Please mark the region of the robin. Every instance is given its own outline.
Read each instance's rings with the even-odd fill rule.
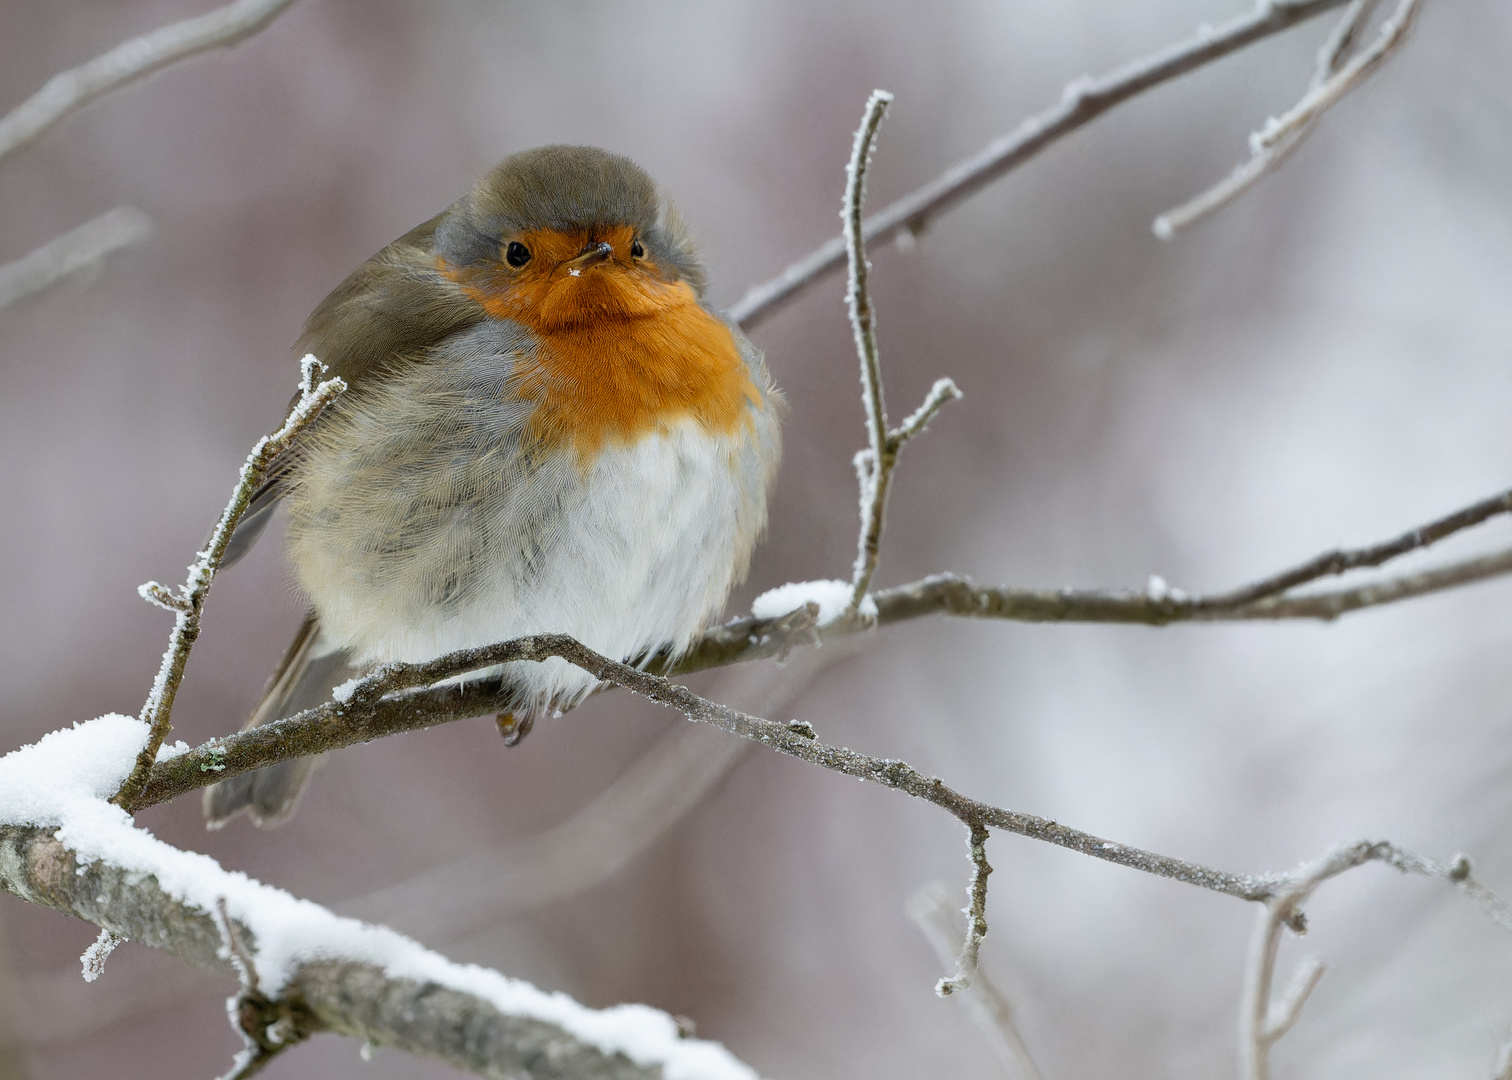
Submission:
[[[290,560],[312,607],[246,727],[272,722],[323,702],[336,685],[382,662],[424,661],[454,650],[541,632],[565,632],[603,654],[627,659],[688,648],[747,572],[778,462],[780,401],[759,351],[702,298],[706,279],[688,230],[645,171],[627,158],[590,147],[548,146],[507,157],[451,207],[393,242],[355,270],[309,317],[294,354],[313,354],[349,385],[257,494],[227,553],[227,564],[248,551],[278,503],[287,505]],[[233,778],[208,788],[203,806],[211,828],[244,810],[261,826],[290,816],[317,761],[307,757]],[[513,698],[499,725],[517,741],[540,716],[572,708],[597,686],[593,677],[561,660],[505,665],[502,674]]]

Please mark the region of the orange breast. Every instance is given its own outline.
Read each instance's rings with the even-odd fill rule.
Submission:
[[[687,303],[671,305],[654,314],[636,318],[587,320],[567,328],[538,330],[540,342],[534,362],[521,372],[520,395],[538,403],[530,421],[533,434],[546,446],[572,446],[583,460],[591,457],[607,443],[624,445],[690,417],[712,434],[730,435],[749,422],[747,407],[760,401],[728,327],[699,306],[686,283],[672,287],[687,294]]]
[[[655,265],[629,255],[633,233],[617,229],[589,237],[544,230],[525,236],[536,256],[523,274],[501,268],[463,271],[441,267],[494,317],[512,319],[529,327],[540,342],[534,356],[516,369],[519,396],[536,403],[529,430],[543,448],[573,448],[585,465],[606,445],[626,445],[689,418],[714,435],[732,435],[751,423],[748,408],[761,402],[729,327],[702,307],[687,282],[667,280]],[[559,268],[590,239],[610,241],[616,254],[604,263],[574,274]]]

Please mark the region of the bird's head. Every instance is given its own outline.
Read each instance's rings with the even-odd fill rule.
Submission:
[[[437,266],[494,317],[513,319],[542,332],[559,331],[646,317],[698,302],[705,280],[690,238],[676,212],[662,199],[649,175],[630,159],[591,147],[549,146],[514,154],[495,167],[443,216],[435,232]]]

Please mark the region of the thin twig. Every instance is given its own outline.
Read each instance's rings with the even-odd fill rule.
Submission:
[[[1336,22],[1334,28],[1319,49],[1311,88],[1316,89],[1325,83],[1342,68],[1356,48],[1360,37],[1378,5],[1380,0],[1351,0],[1349,6]]]
[[[1066,87],[1058,104],[1032,117],[973,156],[955,164],[933,180],[869,218],[863,228],[864,239],[871,248],[896,241],[903,235],[917,235],[935,218],[1122,102],[1261,40],[1345,4],[1347,0],[1264,0],[1251,12],[1214,29],[1205,28],[1194,37],[1151,56],[1129,63],[1100,77],[1077,80]],[[773,279],[753,287],[729,310],[730,318],[746,329],[753,327],[821,279],[846,264],[847,254],[843,238],[834,238],[793,264]]]
[[[23,257],[0,267],[0,311],[23,299],[42,292],[69,278],[84,274],[99,267],[109,255],[140,242],[151,233],[151,222],[145,213],[133,207],[123,206],[109,211],[50,241]]]
[[[54,125],[95,100],[153,72],[211,48],[232,45],[262,30],[294,0],[238,0],[203,15],[177,22],[125,42],[78,67],[54,75],[32,96],[0,120],[0,159],[31,142]]]
[[[985,847],[989,832],[981,822],[972,822],[969,827],[968,848],[973,871],[968,890],[968,905],[964,912],[967,923],[963,943],[956,962],[954,975],[936,982],[936,994],[943,998],[968,989],[973,985],[978,971],[981,945],[988,931],[986,912],[988,881],[992,868],[987,860]]]
[[[862,227],[866,175],[874,152],[877,133],[893,98],[887,91],[874,90],[867,102],[861,123],[855,134],[841,214],[849,268],[847,306],[859,362],[869,448],[855,455],[861,510],[860,532],[852,582],[852,593],[845,615],[855,616],[865,596],[877,564],[893,462],[887,453],[889,433],[874,318],[868,286],[869,267]]]
[[[979,962],[970,993],[962,995],[972,1017],[985,1034],[996,1055],[1013,1080],[1042,1080],[1042,1074],[1017,1027],[1010,1003]],[[955,962],[961,934],[960,911],[950,899],[943,886],[936,882],[922,889],[908,901],[907,912],[934,949],[941,965]]]
[[[347,386],[339,377],[316,384],[317,369],[324,369],[312,355],[302,361],[299,398],[279,430],[257,442],[244,465],[230,499],[204,549],[200,551],[176,597],[157,582],[147,582],[138,591],[156,604],[175,610],[175,624],[157,676],[141,711],[141,720],[150,727],[150,735],[133,769],[111,801],[132,810],[144,786],[165,738],[171,728],[171,711],[193,644],[197,638],[206,597],[237,524],[275,461]]]
[[[1400,46],[1419,7],[1421,0],[1402,0],[1396,12],[1382,24],[1379,35],[1371,47],[1319,81],[1316,77],[1307,94],[1281,118],[1270,120],[1263,130],[1250,136],[1251,156],[1224,180],[1180,206],[1159,215],[1152,224],[1153,233],[1162,240],[1171,240],[1178,232],[1232,202],[1261,179],[1276,170],[1315,128],[1323,113],[1370,76]],[[1368,7],[1353,4],[1326,45],[1319,63],[1334,64],[1346,54],[1368,13]]]

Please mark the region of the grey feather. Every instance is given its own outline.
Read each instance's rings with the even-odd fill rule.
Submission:
[[[250,728],[265,725],[320,705],[328,699],[333,688],[356,674],[344,651],[324,649],[315,615],[312,611],[305,620],[258,705],[243,727]],[[324,755],[295,759],[233,777],[207,788],[202,801],[207,827],[216,829],[243,811],[261,828],[278,825],[290,818],[311,776]]]

